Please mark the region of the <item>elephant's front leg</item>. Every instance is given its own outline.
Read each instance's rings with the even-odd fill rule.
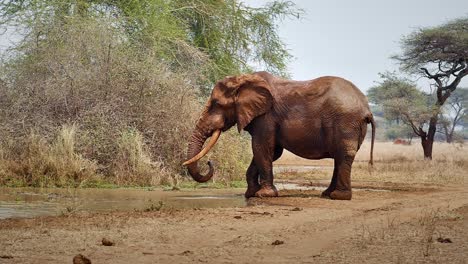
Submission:
[[[278,197],[278,192],[276,188],[273,183],[273,164],[275,149],[274,143],[264,138],[257,138],[253,137],[253,150],[254,160],[259,172],[260,178],[260,189],[255,194],[255,196],[260,197]]]
[[[260,190],[259,177],[259,172],[255,164],[255,162],[253,158],[248,168],[246,173],[246,177],[247,185],[248,185],[247,190],[245,193],[245,198],[255,197],[256,192]]]

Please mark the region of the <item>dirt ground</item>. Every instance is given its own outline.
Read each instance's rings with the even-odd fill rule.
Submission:
[[[9,219],[0,221],[0,263],[71,263],[74,255],[81,254],[96,263],[333,263],[468,263],[468,191],[464,186],[416,185],[356,182],[354,186],[386,189],[386,191],[354,191],[352,201],[335,201],[319,198],[320,191],[282,191],[279,198],[249,200],[247,207],[237,208],[176,210],[165,208],[158,211],[143,212],[79,213],[55,217],[39,217],[31,219]],[[115,242],[114,246],[103,246],[102,238]]]

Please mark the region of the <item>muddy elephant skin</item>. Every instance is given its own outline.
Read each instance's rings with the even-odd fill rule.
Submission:
[[[214,170],[210,161],[207,176],[200,173],[197,162],[215,143],[221,133],[236,125],[239,131],[244,130],[250,133],[252,140],[253,158],[247,170],[246,177],[248,185],[245,197],[273,197],[279,195],[273,183],[272,162],[279,158],[285,149],[303,158],[312,159],[334,158],[334,170],[330,186],[322,193],[323,197],[342,200],[350,200],[352,196],[351,187],[351,169],[354,158],[365,137],[368,123],[372,125],[372,137],[370,159],[371,165],[375,133],[375,124],[366,98],[359,89],[350,82],[342,78],[327,76],[307,81],[297,81],[282,79],[265,72],[226,77],[216,84],[202,114],[196,125],[189,142],[186,165],[191,176],[198,182],[206,182],[212,177]],[[202,149],[204,142],[211,137],[207,147]]]

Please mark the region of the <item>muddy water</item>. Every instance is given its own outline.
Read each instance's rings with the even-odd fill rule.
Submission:
[[[92,212],[107,211],[157,210],[161,208],[211,208],[234,207],[243,207],[248,204],[243,195],[245,189],[202,189],[178,191],[165,191],[161,189],[150,190],[138,189],[69,189],[47,188],[0,188],[0,219],[19,217],[32,217],[44,215],[57,215],[77,211],[88,211]],[[324,190],[328,181],[323,181],[315,186],[296,183],[278,181],[275,185],[280,190]],[[365,188],[353,188],[354,191],[389,191],[378,189],[370,189]]]
[[[213,190],[213,189],[181,191],[164,191],[159,189],[150,191],[139,189],[63,189],[23,188],[0,188],[0,219],[16,217],[31,217],[43,215],[56,215],[73,211],[83,211],[142,210],[149,209],[156,210],[160,207],[171,208],[202,208],[225,207],[241,207],[247,205],[243,195],[244,189]]]
[[[333,170],[333,166],[322,166],[304,165],[275,165],[274,168],[273,167],[275,173],[295,172],[299,173],[304,172],[312,171],[317,170],[322,170],[324,169]]]

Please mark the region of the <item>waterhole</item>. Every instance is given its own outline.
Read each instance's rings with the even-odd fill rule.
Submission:
[[[46,215],[57,215],[77,211],[90,211],[94,212],[120,210],[118,211],[141,210],[159,210],[162,208],[201,208],[242,207],[247,204],[243,196],[245,190],[241,189],[233,189],[219,190],[211,189],[180,191],[166,191],[158,189],[154,190],[130,189],[69,189],[47,188],[0,188],[0,219],[16,217],[32,217]]]
[[[31,217],[49,215],[57,215],[80,211],[97,212],[107,211],[158,210],[165,208],[181,209],[186,208],[210,208],[243,207],[248,204],[243,195],[245,189],[200,189],[180,191],[166,191],[159,189],[152,190],[136,189],[69,189],[47,188],[0,188],[0,219],[23,217]],[[324,191],[326,185],[322,183],[316,185],[281,182],[276,182],[276,187],[280,190],[308,190]],[[353,191],[390,191],[376,188],[353,188]]]

